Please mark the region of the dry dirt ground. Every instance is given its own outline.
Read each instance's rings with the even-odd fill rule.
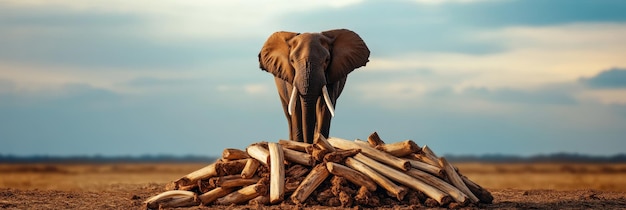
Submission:
[[[125,163],[121,164],[0,164],[0,209],[137,209],[143,207],[142,202],[149,197],[163,192],[166,183],[205,165],[203,164],[136,164]],[[461,172],[477,183],[490,190],[495,198],[493,204],[477,206],[478,208],[495,209],[626,209],[626,164],[502,164],[456,163]],[[292,209],[297,206],[279,206],[268,207],[248,206],[230,206],[230,209]],[[418,206],[389,206],[385,209],[410,209],[419,208]],[[224,209],[224,206],[210,206],[208,207],[191,207],[182,209]],[[342,209],[316,206],[304,209]]]

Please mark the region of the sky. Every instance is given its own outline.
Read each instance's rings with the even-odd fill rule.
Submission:
[[[194,1],[110,0],[104,1],[42,0],[0,0],[0,154],[21,156],[34,155],[220,155],[224,148],[243,148],[257,141],[275,141],[288,138],[288,129],[271,74],[260,71],[257,56],[266,38],[275,31],[318,32],[345,27],[359,34],[371,50],[370,62],[349,75],[347,85],[337,103],[329,135],[346,139],[365,139],[375,130],[386,143],[411,139],[421,146],[426,144],[439,154],[473,155],[490,154],[532,155],[562,152],[595,155],[615,155],[626,151],[626,0],[427,0],[393,1],[351,0],[310,1],[277,0],[273,1]]]

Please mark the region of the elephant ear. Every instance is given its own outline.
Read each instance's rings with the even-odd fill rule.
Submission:
[[[327,82],[330,84],[334,83],[344,78],[355,69],[366,65],[370,54],[370,52],[364,41],[361,39],[359,35],[352,31],[345,29],[339,29],[335,30],[325,31],[322,34],[334,40],[331,49],[331,60],[327,72]]]
[[[272,73],[273,75],[291,83],[293,82],[293,78],[295,73],[293,68],[289,61],[289,50],[288,40],[298,35],[298,33],[288,32],[280,31],[282,32],[276,32],[271,35],[264,44],[259,54],[259,60],[260,68],[265,71]]]

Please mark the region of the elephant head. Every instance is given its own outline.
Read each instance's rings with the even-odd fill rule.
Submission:
[[[312,143],[314,135],[318,133],[328,137],[331,118],[334,114],[334,109],[337,99],[342,91],[346,81],[347,75],[355,69],[367,64],[370,52],[363,40],[355,32],[345,29],[338,29],[316,33],[275,32],[268,38],[259,54],[260,69],[274,74],[276,84],[284,111],[288,121],[291,140]]]

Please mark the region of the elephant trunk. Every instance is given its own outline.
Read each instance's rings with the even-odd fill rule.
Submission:
[[[318,99],[322,96],[322,87],[326,85],[326,76],[322,66],[315,62],[311,62],[311,60],[306,59],[301,61],[296,68],[296,73],[293,84],[295,89],[299,93],[301,102],[302,124],[303,138],[304,142],[313,143],[313,138],[317,121],[317,117],[316,112]]]
[[[330,99],[326,85],[326,78],[325,73],[320,66],[312,65],[311,62],[304,62],[299,67],[294,78],[291,94],[288,106],[289,115],[293,113],[294,105],[296,98],[299,98],[301,106],[303,141],[309,143],[313,143],[313,138],[318,120],[323,120],[321,119],[317,119],[317,106],[318,100],[324,100],[332,116],[334,116],[334,108],[331,99]]]
[[[310,96],[300,96],[302,112],[302,120],[303,138],[304,142],[313,143],[313,138],[317,122],[316,107],[317,101],[320,97]]]

